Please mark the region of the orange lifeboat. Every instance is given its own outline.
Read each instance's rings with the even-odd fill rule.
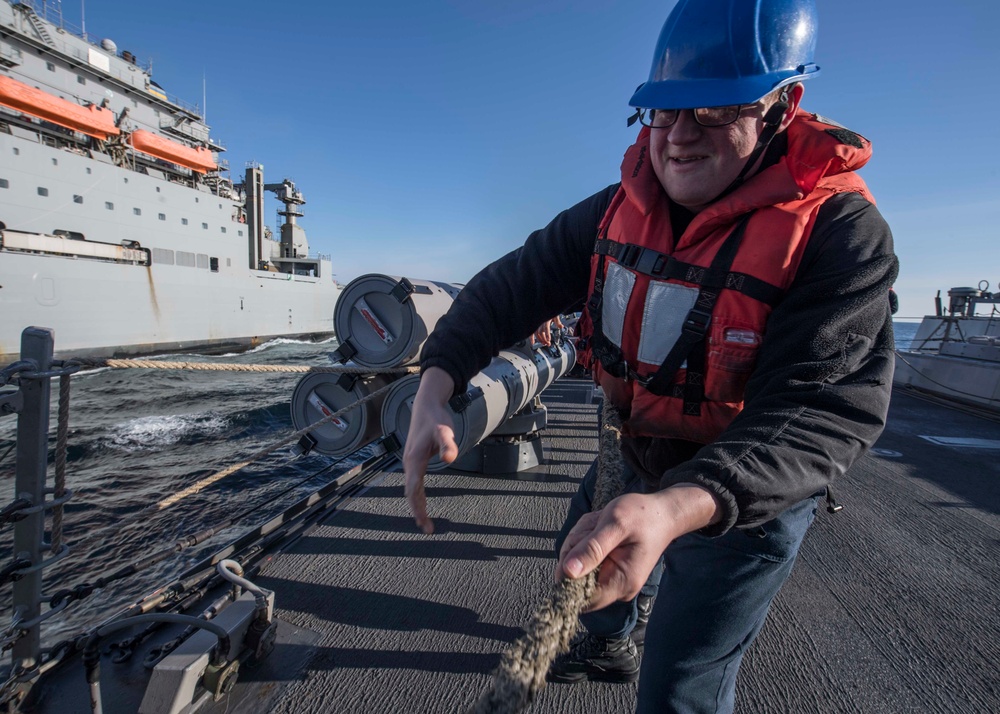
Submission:
[[[145,130],[140,130],[133,131],[130,137],[130,142],[133,148],[141,152],[193,170],[203,174],[218,167],[211,151],[203,147],[192,148]]]
[[[107,109],[92,105],[84,107],[52,95],[6,76],[0,76],[0,104],[30,115],[101,140],[107,140],[109,136],[121,134],[115,124],[115,114]]]

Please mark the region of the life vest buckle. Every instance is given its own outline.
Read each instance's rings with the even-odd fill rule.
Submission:
[[[695,306],[689,312],[682,326],[682,331],[701,339],[707,332],[708,327],[711,321],[711,312],[700,310]]]
[[[632,269],[636,266],[643,251],[641,246],[633,244],[625,244],[618,258],[619,264],[626,268]]]

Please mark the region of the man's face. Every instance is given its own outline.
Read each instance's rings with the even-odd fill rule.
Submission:
[[[733,123],[719,127],[707,127],[699,125],[690,110],[680,111],[674,124],[668,127],[651,129],[650,144],[653,169],[667,194],[674,202],[695,212],[702,210],[730,185],[744,167],[763,128],[763,116],[775,99],[766,98],[756,104],[744,106],[738,119]],[[792,116],[798,97],[790,98],[790,106],[782,123],[782,130]],[[793,94],[801,96],[801,89]]]

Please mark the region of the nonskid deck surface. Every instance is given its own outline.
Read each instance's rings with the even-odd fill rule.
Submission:
[[[596,443],[596,408],[588,382],[562,379],[543,394],[549,413],[544,465],[519,475],[483,476],[454,473],[429,475],[427,492],[437,531],[432,537],[417,532],[404,498],[401,472],[379,474],[368,489],[275,558],[255,581],[276,592],[276,616],[280,619],[278,645],[262,666],[243,669],[231,702],[223,700],[203,712],[368,713],[466,712],[485,688],[507,645],[517,638],[546,593],[554,567],[552,544],[572,495],[590,463]],[[821,511],[805,541],[791,579],[775,601],[767,624],[744,660],[738,684],[738,713],[1000,712],[1000,615],[996,590],[1000,577],[1000,461],[999,424],[895,393],[888,426],[876,449],[837,482],[837,499],[846,507],[837,516]],[[634,710],[636,685],[549,684],[528,709],[528,714],[582,712],[628,713]],[[137,658],[128,671],[109,665],[103,669],[105,711],[136,711],[146,677]],[[82,669],[76,666],[47,688],[45,712],[89,712]],[[936,444],[925,437],[972,439],[969,446]]]
[[[999,425],[896,394],[888,427],[874,452],[838,482],[837,498],[846,508],[835,516],[822,511],[806,540],[792,578],[775,603],[767,625],[747,657],[739,678],[738,712],[979,712],[999,710],[1000,617],[995,586],[1000,580],[1000,450],[935,445],[923,436],[1000,439]],[[430,475],[427,495],[438,532],[429,537],[416,532],[403,496],[402,473],[391,473],[269,567],[261,584],[276,590],[278,616],[285,622],[319,633],[318,645],[301,676],[287,686],[273,712],[463,712],[478,699],[507,644],[519,636],[547,589],[554,565],[552,546],[570,497],[590,463],[596,439],[596,412],[587,383],[562,379],[544,395],[549,411],[545,465],[518,476]],[[587,683],[547,686],[529,712],[632,712],[636,686]]]

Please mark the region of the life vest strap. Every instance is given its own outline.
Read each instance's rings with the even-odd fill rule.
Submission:
[[[704,399],[704,380],[706,368],[706,349],[705,340],[711,321],[712,312],[721,291],[702,285],[694,305],[690,310],[682,326],[681,333],[657,371],[636,381],[650,392],[660,396],[670,394],[674,377],[683,363],[687,361],[685,381],[683,414],[693,416],[701,415],[701,403]],[[744,215],[726,239],[716,254],[706,274],[728,274],[736,256],[752,212]]]
[[[598,255],[611,257],[624,267],[641,274],[660,279],[674,279],[712,288],[734,290],[771,307],[776,306],[785,292],[781,288],[746,273],[717,270],[683,262],[671,256],[643,246],[621,243],[603,238],[596,241],[595,251]]]

